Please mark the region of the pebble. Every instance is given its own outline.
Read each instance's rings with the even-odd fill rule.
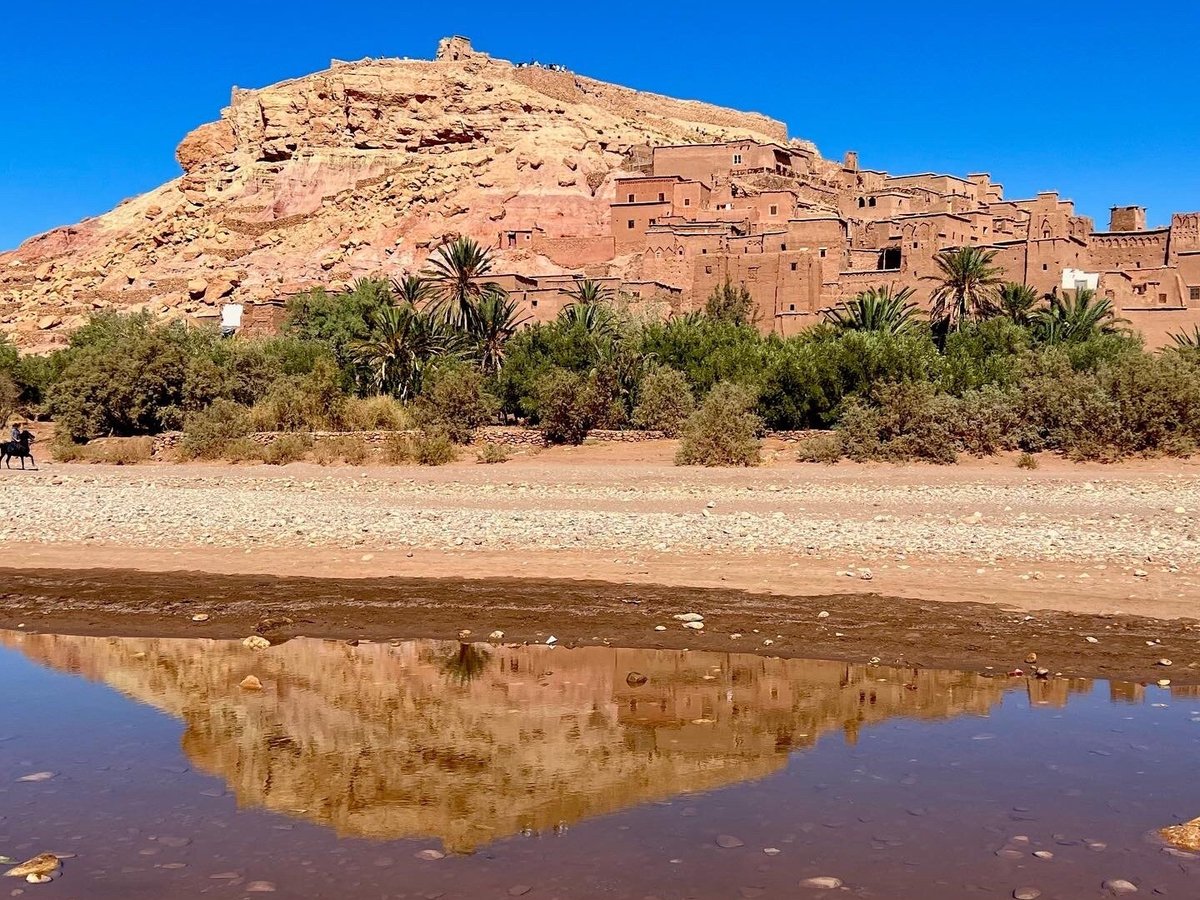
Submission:
[[[1035,888],[1019,888],[1014,890],[1012,895],[1015,900],[1037,900],[1041,895],[1041,891]]]
[[[55,778],[57,773],[48,771],[43,771],[22,776],[15,780],[22,782],[34,783],[46,781]]]
[[[243,690],[254,691],[259,691],[263,689],[263,686],[259,678],[253,675],[248,675],[241,681],[239,685]]]
[[[1054,855],[1051,851],[1041,850],[1033,852],[1033,856],[1041,860],[1049,860],[1053,859]]]
[[[664,625],[657,625],[654,630],[660,632],[666,631],[667,627]]]
[[[500,630],[495,630],[489,634],[489,640],[494,641],[500,641],[504,639],[505,633]]]
[[[772,847],[768,847],[763,849],[763,853],[769,856],[774,856],[779,855],[782,851],[778,848]]]
[[[206,613],[200,613],[192,616],[191,621],[199,623],[206,622],[210,619],[210,615]]]
[[[1089,636],[1084,639],[1089,643],[1092,644],[1098,644],[1099,640],[1094,637]]]
[[[1172,660],[1165,658],[1157,660],[1156,665],[1164,667],[1168,667],[1172,665]]]
[[[252,635],[243,639],[242,643],[245,648],[257,651],[266,650],[271,646],[268,640],[258,635]]]
[[[830,890],[834,890],[843,886],[842,880],[836,877],[830,876],[819,876],[806,879],[800,882],[800,886],[809,888]]]
[[[744,846],[744,842],[735,836],[724,834],[717,836],[716,841],[717,846],[726,849],[732,849]]]
[[[822,611],[818,613],[817,618],[822,619],[830,617],[830,613],[826,611]]]
[[[428,861],[434,861],[443,859],[445,855],[444,853],[435,849],[424,849],[414,854],[417,859]]]
[[[508,893],[509,895],[514,897],[526,895],[533,889],[531,885],[518,884],[509,888]]]
[[[686,613],[684,614],[677,614],[673,616],[675,620],[687,623],[703,622],[704,617],[703,615],[695,613]]]
[[[1122,879],[1116,879],[1112,880],[1107,880],[1102,883],[1102,888],[1106,890],[1111,894],[1115,896],[1127,895],[1138,892],[1138,888],[1129,881]]]
[[[245,891],[250,892],[276,892],[276,887],[272,882],[266,881],[253,881],[246,886]]]
[[[705,626],[704,621],[688,621],[683,623],[683,627],[695,630],[702,630]]]

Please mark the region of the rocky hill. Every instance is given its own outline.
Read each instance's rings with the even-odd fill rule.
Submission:
[[[433,245],[460,233],[491,244],[501,230],[538,227],[553,237],[606,231],[614,176],[637,165],[638,149],[652,143],[704,142],[740,136],[786,142],[786,126],[763,116],[654,95],[594,81],[555,67],[512,64],[475,52],[463,38],[444,39],[434,62],[392,59],[334,62],[328,70],[258,90],[237,90],[218,121],[202,125],[184,138],[176,151],[183,175],[98,217],[36,236],[0,258],[0,328],[26,349],[52,347],[90,311],[101,308],[146,309],[166,315],[212,315],[222,302],[276,300],[314,284],[338,285],[372,274],[394,275],[421,265]],[[555,270],[548,260],[511,250],[503,261],[503,269],[530,274]]]

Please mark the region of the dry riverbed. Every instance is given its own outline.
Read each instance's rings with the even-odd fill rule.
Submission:
[[[1049,666],[1076,673],[1200,682],[1197,632],[1185,621],[1200,616],[1200,464],[1174,461],[1087,467],[1049,459],[1036,471],[1018,470],[1008,457],[950,467],[798,464],[787,445],[769,446],[767,464],[756,470],[696,470],[670,466],[671,443],[560,448],[489,467],[465,461],[443,468],[189,465],[101,466],[44,464],[42,471],[0,474],[0,504],[17,513],[0,527],[9,572],[0,627],[171,630],[216,593],[233,617],[215,616],[207,627],[231,637],[295,602],[311,603],[320,615],[300,633],[352,637],[449,636],[466,627],[482,637],[498,627],[515,639],[607,640],[628,645],[699,646],[916,664],[1024,667],[1027,652],[1054,648]],[[721,612],[700,635],[669,618],[701,603]],[[303,576],[312,581],[284,582],[260,576]],[[479,579],[514,578],[501,587]],[[421,601],[425,583],[437,602]]]

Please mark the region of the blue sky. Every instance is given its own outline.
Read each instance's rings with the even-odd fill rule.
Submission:
[[[331,59],[370,56],[432,57],[439,36],[463,32],[481,49],[503,58],[561,63],[580,73],[661,93],[763,112],[788,123],[792,135],[813,140],[828,158],[857,148],[863,166],[894,171],[991,172],[1012,198],[1056,188],[1104,226],[1111,204],[1145,204],[1151,223],[1166,223],[1172,210],[1200,210],[1200,3],[1181,0],[954,3],[803,2],[776,5],[694,2],[686,4],[444,3],[215,0],[187,4],[60,0],[12,5],[5,12],[0,48],[5,140],[0,141],[0,248],[10,248],[30,235],[100,213],[179,174],[173,148],[192,127],[217,118],[233,86],[257,87],[324,68]]]

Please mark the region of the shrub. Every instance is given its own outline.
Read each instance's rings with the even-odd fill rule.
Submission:
[[[1016,466],[1021,469],[1030,470],[1038,469],[1039,464],[1038,459],[1032,454],[1028,452],[1022,452],[1017,459]]]
[[[304,459],[313,446],[313,439],[309,434],[293,433],[279,435],[268,445],[262,450],[262,460],[269,465],[283,465]]]
[[[369,450],[365,441],[357,435],[342,435],[315,442],[312,454],[312,458],[315,463],[324,466],[339,462],[343,462],[349,465],[361,465],[369,458]]]
[[[412,418],[403,405],[390,396],[380,395],[366,398],[350,398],[345,402],[343,414],[343,426],[350,431],[399,431],[412,427]]]
[[[638,392],[638,402],[633,413],[633,424],[639,428],[663,432],[668,437],[677,437],[684,423],[695,410],[695,403],[686,379],[681,372],[667,368],[660,368],[652,371],[641,381]]]
[[[548,442],[554,444],[581,444],[597,420],[596,399],[591,386],[585,378],[575,373],[560,369],[555,369],[543,375],[537,382],[535,394],[539,424]]]
[[[226,447],[230,442],[247,436],[250,432],[250,411],[245,407],[228,400],[218,399],[206,409],[191,414],[187,417],[179,447],[180,457],[184,459],[216,459],[224,456]]]
[[[251,462],[264,462],[265,447],[247,437],[233,440],[225,444],[222,451],[222,455],[225,460],[232,463]]]
[[[412,440],[412,457],[419,465],[436,466],[456,461],[458,454],[457,448],[446,431],[436,427],[420,431]]]
[[[400,465],[410,463],[413,459],[413,441],[409,434],[396,433],[388,436],[384,446],[383,453],[385,462],[392,465]]]
[[[306,431],[337,430],[342,426],[347,407],[347,398],[341,387],[341,373],[328,359],[321,359],[308,375],[282,377],[275,381],[259,403],[251,409],[251,428],[256,431]]]
[[[51,457],[57,461],[66,463],[79,461],[86,458],[85,445],[73,441],[65,435],[57,434],[50,445]]]
[[[751,410],[753,403],[751,396],[745,389],[730,383],[722,383],[713,388],[699,408],[687,421],[682,431],[682,439],[675,459],[676,465],[747,466],[757,465],[761,460],[761,444],[758,438],[762,425],[761,421]]]
[[[147,462],[152,459],[153,449],[153,438],[144,435],[144,437],[107,439],[86,445],[86,454],[89,461],[121,466]]]
[[[466,445],[472,441],[476,429],[494,419],[498,409],[498,401],[484,390],[483,377],[478,371],[461,366],[455,366],[438,372],[427,386],[424,395],[415,403],[414,412],[417,424],[423,428],[437,428],[445,432],[454,443]]]
[[[950,464],[956,460],[959,447],[955,432],[956,406],[953,397],[937,394],[932,385],[927,382],[880,384],[875,393],[876,406],[856,397],[847,402],[838,424],[847,456],[857,461],[880,460],[899,461],[917,459]]]
[[[496,464],[503,463],[509,460],[510,456],[508,450],[504,445],[491,441],[487,441],[481,446],[477,452],[477,461],[484,464]]]
[[[803,439],[797,451],[797,460],[803,462],[818,462],[832,464],[843,458],[844,449],[842,434],[832,431],[809,436]]]

